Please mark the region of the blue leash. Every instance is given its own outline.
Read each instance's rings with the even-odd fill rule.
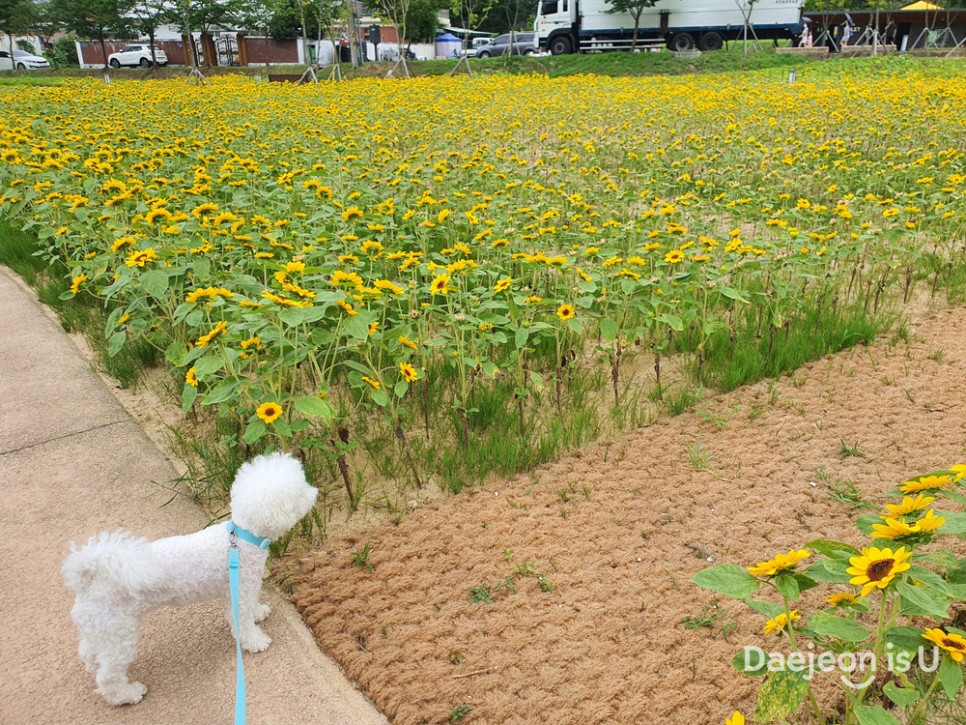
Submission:
[[[228,563],[230,596],[236,635],[236,656],[237,660],[236,681],[235,725],[245,725],[246,719],[246,700],[242,650],[240,640],[240,618],[239,607],[240,569],[239,550],[235,539],[239,538],[262,549],[267,549],[269,545],[269,539],[259,537],[229,521],[228,526],[229,540]]]

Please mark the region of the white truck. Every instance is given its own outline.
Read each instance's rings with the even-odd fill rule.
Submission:
[[[802,17],[803,0],[658,0],[654,6],[643,9],[636,34],[638,46],[651,47],[660,43],[675,51],[686,51],[695,48],[706,51],[721,49],[726,40],[737,40],[745,37],[747,23],[747,39],[797,38],[803,30]],[[635,23],[631,14],[608,12],[612,7],[608,0],[539,0],[535,25],[535,47],[555,55],[578,52],[630,49],[635,33]]]

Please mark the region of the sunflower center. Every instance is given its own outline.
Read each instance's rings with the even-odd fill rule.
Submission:
[[[880,581],[889,575],[894,567],[895,559],[883,559],[872,562],[868,567],[866,574],[870,581]]]
[[[943,646],[948,649],[962,650],[966,650],[966,644],[947,638],[943,638],[942,643]]]

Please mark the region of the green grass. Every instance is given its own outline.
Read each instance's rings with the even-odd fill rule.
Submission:
[[[859,344],[870,344],[880,333],[889,330],[896,321],[894,316],[884,312],[874,314],[858,307],[836,311],[826,308],[812,308],[799,319],[781,328],[758,330],[754,324],[746,324],[737,334],[733,345],[726,330],[717,331],[707,346],[709,354],[704,366],[704,380],[718,390],[727,391],[762,379],[775,378],[799,368],[805,363]]]
[[[0,90],[4,87],[41,86],[50,86],[61,85],[66,80],[62,77],[47,75],[40,76],[36,75],[15,75],[7,73],[0,73]]]
[[[669,51],[632,53],[626,52],[470,59],[470,66],[474,74],[504,73],[526,75],[535,73],[555,77],[589,74],[613,76],[681,75],[695,73],[737,72],[773,69],[783,79],[788,69],[797,68],[799,82],[805,82],[814,74],[845,73],[851,77],[876,76],[891,69],[928,66],[930,73],[959,79],[966,71],[966,58],[958,57],[943,59],[916,56],[912,54],[856,58],[845,58],[833,53],[827,59],[775,53],[770,41],[761,43],[758,49],[744,53],[741,41],[736,41],[720,51],[702,53],[699,58],[679,58]],[[0,86],[55,85],[69,78],[102,78],[105,71],[101,68],[89,69],[68,68],[24,73],[0,73]],[[308,68],[303,65],[274,65],[267,69],[261,66],[201,68],[206,75],[243,75],[264,78],[268,73],[300,75]],[[111,70],[112,81],[182,78],[187,77],[188,67],[168,67],[164,68]],[[449,75],[458,61],[448,60],[409,61],[410,74],[415,77]],[[390,62],[367,62],[355,70],[348,64],[341,64],[343,78],[385,77],[394,64]],[[320,78],[327,78],[329,66],[322,71]]]

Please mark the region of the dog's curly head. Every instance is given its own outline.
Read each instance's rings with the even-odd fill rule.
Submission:
[[[315,502],[318,491],[307,482],[301,463],[287,453],[273,453],[259,456],[242,465],[237,474],[231,490],[232,520],[239,526],[259,536],[275,540],[282,536],[310,511]]]

